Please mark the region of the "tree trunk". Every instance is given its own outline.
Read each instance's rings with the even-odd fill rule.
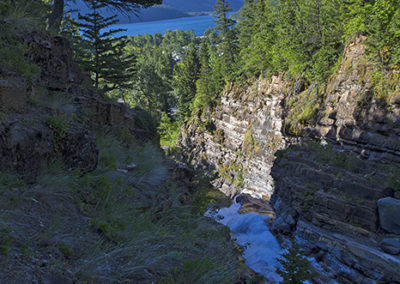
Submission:
[[[48,26],[49,31],[56,33],[58,33],[60,31],[61,23],[63,17],[64,11],[64,0],[54,0],[53,8],[51,13],[49,17]]]

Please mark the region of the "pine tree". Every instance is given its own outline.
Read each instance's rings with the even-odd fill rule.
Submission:
[[[240,63],[239,68],[240,68],[239,73],[243,73],[248,77],[257,76],[261,74],[270,74],[279,69],[280,65],[279,66],[280,61],[279,50],[277,42],[277,38],[278,12],[273,1],[269,0],[248,1],[241,11],[240,15],[242,19],[238,24],[239,34]]]
[[[233,19],[229,18],[228,13],[232,11],[230,4],[228,0],[217,0],[214,10],[216,19],[216,30],[219,32],[220,36],[219,51],[221,55],[222,63],[222,71],[226,80],[232,79],[233,66],[235,61],[235,57],[237,46],[237,38],[236,34],[234,30],[234,26],[236,23]]]
[[[276,269],[277,273],[284,279],[279,283],[288,284],[300,284],[305,283],[305,281],[311,279],[311,274],[309,270],[311,266],[310,262],[301,254],[299,245],[295,242],[293,242],[291,247],[288,252],[282,255],[282,258],[278,259],[284,269]]]
[[[103,17],[99,11],[107,5],[96,0],[90,0],[89,2],[92,12],[86,15],[79,15],[79,24],[85,43],[87,50],[86,57],[82,59],[82,64],[85,70],[93,74],[94,84],[98,90],[101,82],[105,90],[112,90],[118,88],[124,88],[129,84],[136,72],[135,65],[136,59],[133,53],[126,52],[125,48],[128,43],[125,37],[121,37],[117,38],[112,36],[125,30],[121,29],[111,29],[107,30],[110,26],[117,23],[116,15],[111,17]]]
[[[74,61],[78,62],[78,64],[85,55],[85,44],[81,35],[79,31],[79,25],[75,18],[74,19],[69,11],[64,17],[63,21],[62,21],[60,33],[63,37],[67,38],[70,43],[71,47],[73,51]]]
[[[178,111],[180,119],[183,120],[190,116],[191,110],[191,105],[195,96],[196,92],[196,82],[198,78],[199,74],[199,65],[196,48],[193,43],[189,45],[187,53],[183,61],[177,64],[174,71],[174,81],[175,89],[178,99]]]
[[[199,78],[196,83],[196,94],[195,99],[193,103],[193,109],[200,109],[207,106],[211,101],[216,91],[212,83],[212,75],[213,77],[212,70],[210,65],[209,46],[205,40],[200,44],[199,51],[199,59],[200,67]]]

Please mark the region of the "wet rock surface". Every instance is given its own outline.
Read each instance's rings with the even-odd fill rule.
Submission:
[[[241,206],[239,210],[240,215],[241,214],[250,213],[258,213],[258,214],[267,216],[271,218],[275,218],[275,214],[273,209],[268,200],[257,199],[251,196],[246,194],[243,194],[236,197],[236,202],[240,204]]]
[[[328,146],[320,146],[313,143],[300,146],[291,146],[276,160],[271,172],[276,184],[276,190],[271,201],[278,217],[270,229],[282,240],[294,235],[301,239],[310,256],[314,256],[325,265],[326,271],[330,278],[342,283],[349,281],[355,283],[366,283],[379,279],[385,282],[399,281],[398,270],[400,266],[400,258],[392,256],[390,252],[395,252],[395,241],[390,242],[386,239],[380,243],[381,238],[385,238],[386,234],[381,230],[381,219],[378,212],[379,200],[392,199],[387,197],[393,195],[393,190],[384,185],[385,177],[377,177],[371,178],[370,174],[374,171],[379,170],[379,166],[373,162],[364,161],[360,160],[360,168],[355,164],[347,170],[345,164],[347,160],[342,161],[343,165],[335,164],[341,154]],[[321,155],[332,158],[323,163]],[[350,161],[352,156],[347,156]]]

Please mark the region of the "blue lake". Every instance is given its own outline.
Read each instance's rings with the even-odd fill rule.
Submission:
[[[120,28],[128,30],[115,35],[116,36],[121,36],[126,35],[131,36],[148,34],[163,33],[169,30],[181,30],[188,31],[192,29],[196,36],[202,36],[207,28],[215,26],[215,18],[210,15],[205,15],[201,16],[197,16],[180,18],[149,22],[134,23],[128,24],[118,24],[111,26],[111,29],[116,29]]]

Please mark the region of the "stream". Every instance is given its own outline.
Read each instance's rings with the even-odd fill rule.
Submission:
[[[265,221],[270,217],[255,213],[238,213],[241,205],[235,201],[230,207],[223,208],[216,210],[210,210],[206,212],[206,216],[213,218],[218,222],[225,225],[231,229],[231,238],[238,244],[244,248],[243,258],[244,258],[248,267],[258,273],[262,275],[267,279],[267,283],[278,283],[282,279],[275,271],[280,265],[276,259],[279,258],[283,251],[276,239],[270,231],[266,222]]]

